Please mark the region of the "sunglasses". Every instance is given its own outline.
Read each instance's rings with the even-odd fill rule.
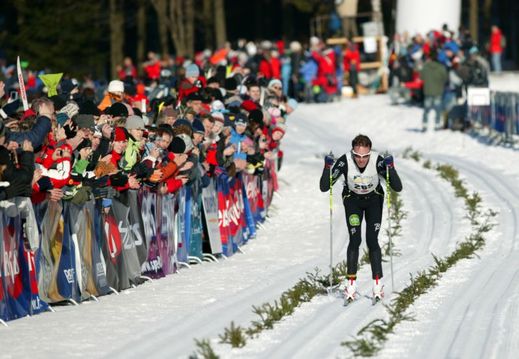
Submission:
[[[351,152],[354,157],[358,159],[361,159],[369,157],[371,155],[371,151],[366,154],[362,154],[356,153],[356,152],[352,150]]]

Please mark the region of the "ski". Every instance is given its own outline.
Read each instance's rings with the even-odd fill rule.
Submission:
[[[344,299],[343,306],[346,307],[350,305],[352,303],[356,301],[357,300],[353,298],[349,298],[345,297]]]
[[[369,300],[372,304],[374,306],[378,303],[380,302],[383,303],[383,298],[382,298],[379,296],[375,296],[375,297],[367,295],[364,295],[365,298]]]
[[[376,296],[372,298],[372,304],[374,307],[377,303],[382,302],[382,298],[378,296]]]
[[[343,301],[343,306],[346,307],[355,302],[361,297],[360,293],[356,292],[353,296],[354,297],[346,296],[344,292],[343,294],[344,302]]]

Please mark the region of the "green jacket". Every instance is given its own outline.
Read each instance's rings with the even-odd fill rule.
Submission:
[[[129,172],[135,165],[138,161],[139,160],[140,150],[139,151],[140,146],[139,142],[130,137],[128,141],[127,147],[123,158],[123,162],[121,166],[122,167],[124,171]]]
[[[427,61],[424,65],[420,75],[422,80],[424,81],[423,87],[423,91],[425,96],[440,96],[444,93],[444,88],[448,80],[448,75],[447,71],[443,65],[436,61]]]

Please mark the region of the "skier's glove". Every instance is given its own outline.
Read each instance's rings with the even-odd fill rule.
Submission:
[[[333,166],[334,162],[334,157],[331,155],[326,155],[324,159],[325,164],[325,168],[329,169],[330,168]]]
[[[387,168],[394,168],[394,159],[392,155],[388,155],[388,156],[384,158],[384,163]]]

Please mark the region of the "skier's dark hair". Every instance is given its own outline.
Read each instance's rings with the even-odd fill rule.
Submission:
[[[356,147],[357,146],[367,147],[371,148],[372,147],[372,143],[370,139],[366,136],[361,134],[358,134],[352,141],[352,148]]]

